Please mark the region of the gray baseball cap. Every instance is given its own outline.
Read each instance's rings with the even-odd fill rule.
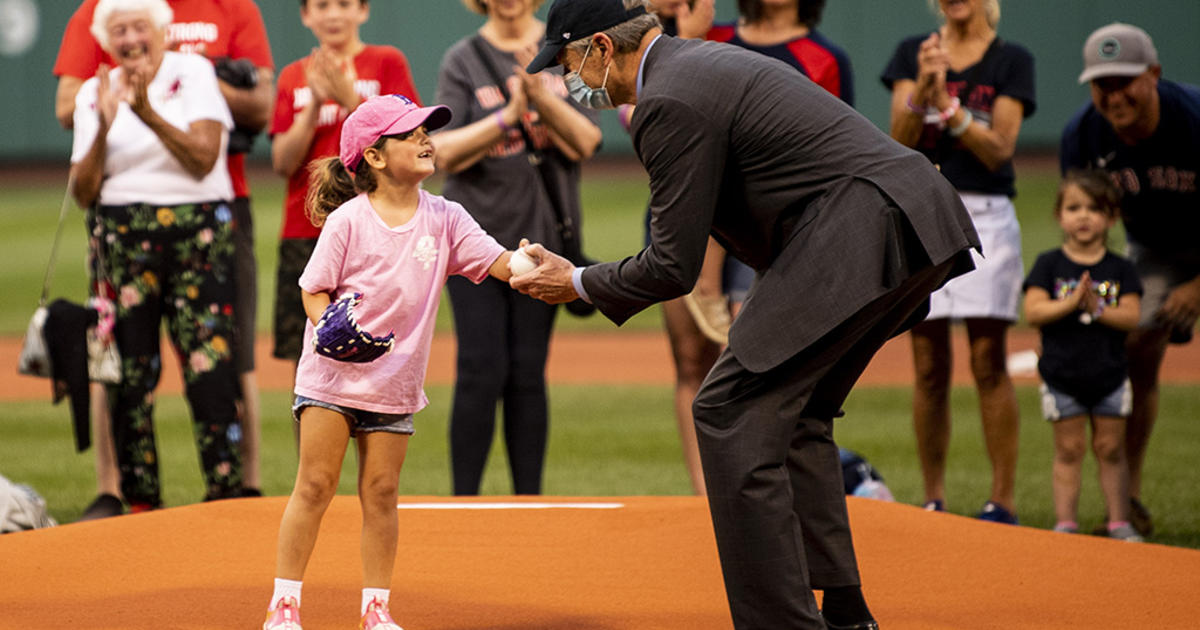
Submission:
[[[1142,29],[1132,25],[1121,23],[1113,23],[1096,30],[1088,37],[1083,49],[1084,69],[1078,79],[1080,85],[1097,78],[1113,76],[1137,76],[1146,71],[1149,67],[1158,65],[1157,51],[1149,35]]]

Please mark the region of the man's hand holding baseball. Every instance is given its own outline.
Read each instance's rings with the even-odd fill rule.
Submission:
[[[526,239],[522,239],[521,245],[530,256],[540,262],[534,270],[511,279],[510,286],[517,291],[550,304],[557,304],[570,302],[580,297],[574,287],[572,276],[575,268],[573,263],[547,249],[539,243],[529,244]]]

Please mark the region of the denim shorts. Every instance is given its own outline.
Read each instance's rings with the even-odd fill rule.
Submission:
[[[413,414],[388,414],[358,409],[330,403],[296,395],[292,410],[295,421],[299,423],[302,409],[309,406],[320,407],[337,412],[346,417],[350,426],[350,434],[353,438],[359,433],[381,432],[408,435],[414,434]]]
[[[1127,418],[1131,411],[1131,389],[1129,379],[1090,408],[1086,407],[1072,396],[1044,383],[1040,387],[1042,410],[1044,418],[1048,421],[1053,422],[1077,416],[1088,416],[1122,418]]]

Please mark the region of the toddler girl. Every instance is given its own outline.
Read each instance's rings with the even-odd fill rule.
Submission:
[[[1094,171],[1070,171],[1063,177],[1054,211],[1064,235],[1062,247],[1040,254],[1025,282],[1024,314],[1028,323],[1041,329],[1042,351],[1038,367],[1044,383],[1041,387],[1043,414],[1054,426],[1053,492],[1057,522],[1055,531],[1078,532],[1077,512],[1082,461],[1086,451],[1087,424],[1092,426],[1092,448],[1098,463],[1100,484],[1107,504],[1109,536],[1129,541],[1142,541],[1129,522],[1129,476],[1125,450],[1125,423],[1131,407],[1125,348],[1126,334],[1137,326],[1142,288],[1132,263],[1106,249],[1107,232],[1119,218],[1119,194],[1105,173]]]

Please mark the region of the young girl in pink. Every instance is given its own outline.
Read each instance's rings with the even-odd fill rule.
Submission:
[[[301,581],[316,540],[321,519],[335,493],[347,443],[355,437],[358,449],[364,583],[360,629],[399,630],[388,611],[389,591],[398,538],[397,493],[398,477],[413,427],[412,415],[428,403],[422,388],[440,295],[447,277],[457,273],[479,283],[489,275],[507,282],[510,253],[480,228],[462,206],[422,190],[420,183],[434,172],[434,148],[427,133],[448,123],[451,111],[442,105],[422,108],[400,95],[385,95],[366,100],[343,123],[339,156],[315,162],[306,207],[312,221],[325,225],[299,284],[308,321],[296,381],[293,413],[300,425],[299,465],[296,483],[282,518],[278,540],[276,582],[264,630],[300,630]],[[375,337],[364,331],[393,331],[385,337]]]

